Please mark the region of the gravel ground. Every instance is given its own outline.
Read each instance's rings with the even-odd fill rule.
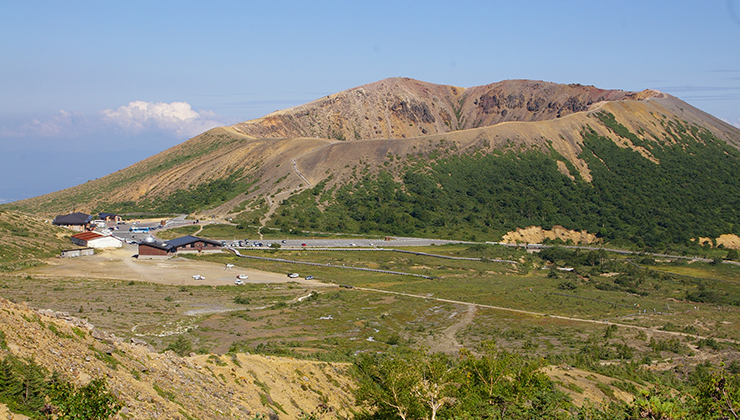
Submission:
[[[226,268],[224,265],[181,258],[157,259],[137,259],[132,257],[137,251],[136,246],[126,245],[122,248],[104,250],[92,256],[73,258],[58,258],[50,260],[48,265],[27,270],[27,273],[37,277],[79,277],[130,280],[172,285],[211,285],[215,286],[226,285],[234,285],[237,275],[242,274],[249,276],[243,283],[280,283],[295,282],[313,287],[332,286],[318,281],[300,278],[288,278],[287,273],[274,273],[240,267]],[[196,280],[192,277],[198,274],[206,278],[203,280]]]

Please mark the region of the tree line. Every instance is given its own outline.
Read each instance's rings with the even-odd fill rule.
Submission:
[[[740,152],[703,129],[676,121],[665,122],[667,138],[644,140],[617,123],[611,114],[599,114],[599,121],[634,144],[647,150],[654,157],[652,161],[636,150],[619,146],[610,139],[599,135],[588,126],[583,129],[583,149],[579,157],[588,163],[593,180],[587,183],[569,162],[553,150],[507,150],[409,161],[398,181],[388,170],[381,170],[330,191],[315,188],[284,200],[274,218],[274,225],[287,231],[304,229],[356,233],[407,235],[461,239],[497,240],[506,232],[533,225],[548,229],[555,225],[593,233],[607,241],[661,249],[676,244],[688,247],[700,247],[691,240],[699,236],[715,237],[727,233],[740,234]],[[569,174],[562,173],[557,162],[564,162]]]
[[[635,398],[631,403],[607,398],[605,403],[587,402],[578,408],[542,370],[546,363],[545,359],[534,359],[500,350],[489,344],[484,344],[478,356],[464,349],[458,357],[413,350],[402,350],[381,354],[363,354],[354,364],[354,374],[358,383],[355,396],[362,409],[354,419],[372,420],[459,419],[531,419],[554,420],[606,419],[615,420],[660,419],[664,420],[723,419],[737,418],[740,411],[740,375],[720,369],[713,369],[702,366],[691,386],[680,392],[658,383],[650,387],[634,388]]]

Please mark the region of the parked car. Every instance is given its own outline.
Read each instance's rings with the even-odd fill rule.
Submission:
[[[309,275],[305,277],[306,280],[310,280],[314,279],[314,276],[310,275]]]
[[[236,279],[235,282],[236,285],[242,285],[245,283],[242,280],[238,279]]]
[[[288,274],[288,277],[291,278],[295,278],[299,277],[299,274],[297,273],[292,273]]]
[[[239,280],[248,279],[248,276],[243,274],[240,274],[235,277]]]

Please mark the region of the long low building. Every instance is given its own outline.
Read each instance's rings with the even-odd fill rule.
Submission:
[[[52,222],[53,224],[61,227],[65,227],[73,230],[80,231],[85,231],[89,225],[92,220],[92,216],[84,213],[76,212],[65,215],[60,215],[56,216]]]
[[[62,249],[60,257],[65,258],[77,257],[84,256],[94,255],[94,249],[90,248],[85,248],[81,249],[77,249],[63,250]]]
[[[95,232],[89,231],[91,232],[84,232],[76,234],[71,237],[72,242],[82,247],[97,248],[117,248],[122,247],[122,241],[112,236],[108,236]]]
[[[153,241],[143,241],[138,244],[138,257],[160,257],[169,256],[175,254],[175,248],[165,243]]]
[[[198,237],[190,235],[170,240],[165,243],[175,248],[175,252],[208,252],[221,251],[222,247],[221,243],[217,241]]]
[[[139,257],[169,256],[179,252],[188,252],[192,253],[199,252],[217,252],[221,251],[222,247],[221,243],[217,241],[189,235],[164,242],[158,242],[153,240],[143,241],[138,244],[138,253]]]

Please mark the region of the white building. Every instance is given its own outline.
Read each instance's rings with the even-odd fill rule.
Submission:
[[[112,236],[108,236],[95,232],[81,232],[83,233],[76,234],[71,237],[73,243],[83,247],[96,248],[115,248],[122,247],[122,241]]]

